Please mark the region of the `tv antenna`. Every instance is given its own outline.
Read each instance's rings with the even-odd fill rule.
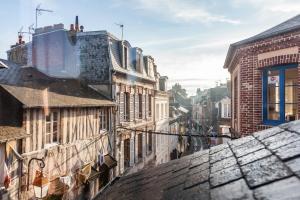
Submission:
[[[28,27],[28,32],[24,31],[23,30],[23,25],[18,32],[18,36],[22,36],[23,38],[23,34],[28,34],[29,36],[29,42],[30,40],[30,35],[32,35],[34,30],[33,26],[35,25],[33,24]]]
[[[41,4],[39,4],[36,8],[35,13],[36,21],[35,26],[37,29],[38,25],[38,16],[42,14],[42,12],[54,12],[52,10],[46,9],[41,8]]]
[[[114,23],[121,28],[121,39],[123,42],[123,34],[124,28],[124,24],[120,23]]]

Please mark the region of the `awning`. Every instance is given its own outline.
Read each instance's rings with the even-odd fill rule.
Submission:
[[[110,169],[115,167],[116,165],[117,167],[117,161],[110,155],[108,154],[104,156],[104,162],[101,167],[104,165]]]

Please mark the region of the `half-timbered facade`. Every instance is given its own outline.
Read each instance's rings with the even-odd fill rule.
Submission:
[[[44,159],[45,166],[42,170],[49,181],[49,186],[48,195],[66,195],[73,197],[82,195],[82,191],[83,185],[89,184],[90,190],[88,195],[92,196],[107,182],[113,176],[112,172],[109,168],[114,166],[104,162],[113,161],[113,142],[114,134],[113,130],[114,122],[115,104],[98,93],[81,83],[75,79],[52,78],[34,68],[25,66],[20,66],[13,63],[2,60],[9,68],[0,69],[0,127],[14,127],[15,132],[19,130],[24,130],[21,138],[15,138],[16,143],[14,146],[10,144],[9,145],[19,157],[18,175],[16,177],[17,183],[11,184],[8,189],[15,192],[9,194],[14,199],[30,199],[33,195],[33,189],[32,185],[36,170],[41,170],[38,162],[32,162],[29,166],[29,161],[33,158]],[[62,191],[58,186],[61,177],[69,177],[72,183]],[[77,176],[81,171],[83,167],[88,171],[85,175],[84,181],[80,182]],[[1,162],[8,162],[10,158],[7,155]],[[99,157],[105,158],[102,162]],[[8,150],[4,153],[9,155]],[[108,177],[101,177],[105,174]],[[7,169],[11,172],[12,168]]]

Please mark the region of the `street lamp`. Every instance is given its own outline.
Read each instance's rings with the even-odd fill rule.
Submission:
[[[37,171],[35,175],[35,177],[32,184],[33,185],[35,197],[39,198],[37,199],[42,199],[47,196],[48,191],[49,187],[49,182],[47,178],[43,175],[43,171],[42,171],[45,166],[44,159],[42,158],[31,158],[28,163],[28,174],[27,181],[27,192],[29,189],[29,183],[30,169],[30,165],[33,160],[36,160],[40,162],[39,165],[41,169],[41,171]]]
[[[35,197],[39,198],[37,199],[42,199],[47,196],[48,191],[49,187],[49,183],[48,179],[44,176],[42,171],[37,171],[35,177],[35,178],[32,184],[34,189]]]

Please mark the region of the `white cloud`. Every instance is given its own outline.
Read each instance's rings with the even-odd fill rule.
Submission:
[[[298,0],[246,0],[248,1],[242,0],[232,0],[234,6],[241,6],[250,5],[264,12],[270,12],[270,11],[274,13],[276,12],[277,14],[284,13],[292,12],[298,14],[300,10],[300,1]]]
[[[159,46],[169,44],[175,44],[183,42],[187,42],[195,39],[195,37],[178,37],[176,38],[153,38],[146,41],[136,42],[142,47],[155,46]]]
[[[171,86],[177,82],[178,82],[191,94],[195,92],[197,88],[206,88],[215,86],[215,81],[225,81],[229,76],[228,71],[222,68],[224,63],[225,55],[226,51],[224,54],[204,54],[197,51],[186,53],[181,53],[171,51],[173,52],[160,53],[154,54],[154,55],[160,74],[168,76],[170,81],[169,86]]]
[[[208,11],[205,7],[201,6],[195,1],[170,0],[163,0],[165,1],[157,0],[132,0],[132,4],[135,9],[144,10],[152,12],[152,14],[158,14],[168,19],[179,22],[197,22],[206,23],[219,22],[231,24],[239,24],[240,22],[239,20],[231,19],[225,16],[212,13]]]

